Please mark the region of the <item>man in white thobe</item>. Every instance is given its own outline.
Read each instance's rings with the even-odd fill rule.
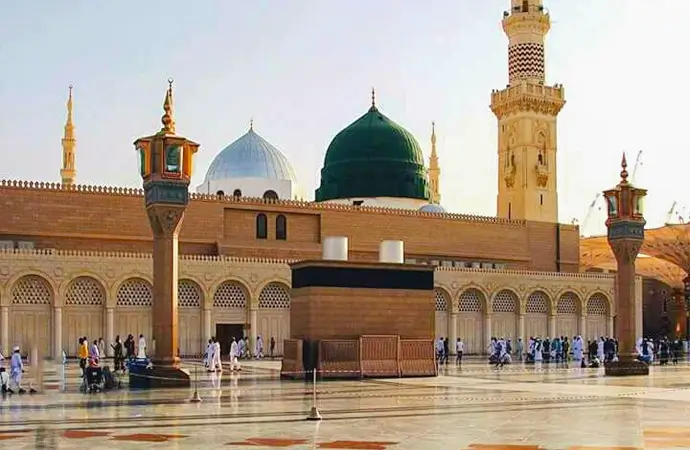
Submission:
[[[222,371],[221,353],[221,349],[220,344],[218,340],[214,340],[213,347],[213,369],[218,371]]]
[[[230,363],[231,369],[232,371],[239,370],[238,356],[238,352],[239,350],[237,342],[233,336],[233,340],[231,344],[230,355]]]
[[[245,347],[245,343],[244,339],[240,339],[238,343],[238,357],[241,358],[246,356],[247,349]]]
[[[256,340],[255,347],[255,356],[257,359],[263,357],[263,341],[260,335],[258,335]]]
[[[140,359],[145,359],[146,357],[146,341],[143,334],[140,334],[138,344],[138,351],[137,358]]]
[[[212,343],[213,343],[212,339],[209,339],[205,351],[203,363],[209,372],[211,368],[212,354]]]
[[[573,353],[573,357],[575,361],[581,361],[583,357],[583,344],[581,336],[578,335],[574,340],[573,343],[572,347]]]

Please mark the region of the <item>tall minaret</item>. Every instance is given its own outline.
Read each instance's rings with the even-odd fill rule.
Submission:
[[[440,168],[436,148],[435,122],[432,122],[431,145],[431,153],[429,161],[429,168],[428,173],[430,193],[430,203],[435,204],[440,204],[440,186],[439,182],[440,176]]]
[[[62,140],[63,156],[63,160],[62,169],[60,170],[61,182],[63,186],[72,186],[75,182],[76,175],[75,160],[76,139],[74,134],[73,115],[73,101],[72,94],[73,86],[69,85],[69,95],[67,103],[67,118],[64,129],[64,135]]]
[[[553,86],[545,85],[544,40],[550,28],[550,17],[542,4],[542,0],[511,0],[511,11],[505,11],[502,24],[509,41],[508,54],[509,83],[505,89],[491,92],[491,109],[498,119],[498,186],[497,213],[498,217],[548,222],[558,222],[556,139],[557,125],[557,116],[565,103],[563,86],[557,84]]]

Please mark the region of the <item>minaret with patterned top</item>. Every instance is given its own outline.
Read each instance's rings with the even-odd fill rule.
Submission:
[[[557,116],[565,103],[563,86],[559,85],[545,86],[545,63],[544,40],[550,28],[550,17],[540,0],[511,0],[511,10],[504,12],[502,24],[509,41],[508,54],[509,83],[504,90],[494,90],[491,95],[491,109],[498,119],[498,184],[497,215],[503,218],[539,221],[556,223],[558,219],[557,175],[556,146]]]
[[[62,167],[60,172],[62,186],[71,186],[75,183],[76,175],[75,157],[76,141],[74,132],[73,115],[73,86],[69,85],[69,95],[67,103],[67,119],[64,128],[64,134],[62,140],[63,158]]]
[[[431,145],[431,153],[429,161],[429,168],[428,173],[430,193],[430,203],[435,204],[440,204],[441,195],[440,194],[440,168],[436,149],[436,145],[435,122],[432,122]]]

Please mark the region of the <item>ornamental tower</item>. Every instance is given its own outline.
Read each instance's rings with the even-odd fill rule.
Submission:
[[[73,186],[76,177],[75,158],[76,139],[74,134],[73,115],[73,101],[72,94],[73,86],[69,85],[69,95],[67,103],[67,119],[64,128],[64,133],[62,141],[63,155],[63,160],[62,167],[60,171],[61,181],[62,185],[67,186]]]
[[[504,90],[491,92],[491,109],[498,119],[498,183],[497,216],[504,218],[551,222],[558,222],[557,175],[556,147],[557,116],[565,103],[563,86],[559,85],[545,86],[544,40],[550,28],[550,17],[540,0],[511,0],[511,10],[504,12],[502,26],[509,40],[508,59],[509,83]]]
[[[436,148],[435,122],[432,122],[431,145],[431,153],[429,161],[429,168],[428,172],[430,197],[429,202],[432,204],[440,204],[440,168]]]

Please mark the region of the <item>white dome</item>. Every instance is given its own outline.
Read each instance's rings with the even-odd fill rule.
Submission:
[[[430,213],[446,213],[446,211],[441,205],[435,204],[426,204],[419,208],[420,213],[421,212]]]

